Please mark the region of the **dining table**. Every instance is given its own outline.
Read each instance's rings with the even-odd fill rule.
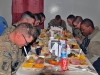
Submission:
[[[98,74],[90,62],[87,57],[85,57],[87,65],[78,65],[68,64],[68,70],[64,71],[62,71],[60,66],[57,66],[49,64],[46,62],[44,62],[44,65],[50,65],[53,67],[45,68],[47,69],[41,68],[23,68],[21,64],[18,70],[17,69],[16,75],[98,75]],[[44,38],[44,36],[49,34],[51,32],[47,32],[46,29],[43,29],[41,33],[39,38],[36,40],[39,41],[44,40],[46,41],[44,43],[48,44],[48,42],[46,42],[50,40],[51,39],[46,40],[45,39],[47,39],[47,37]],[[68,38],[67,41],[68,45],[69,44],[73,42],[77,43],[75,39],[76,38]],[[36,46],[35,48],[31,46],[31,51],[27,54],[31,55],[33,52],[35,55],[36,51],[35,53]],[[73,52],[78,54],[79,53],[81,49],[80,48],[78,49],[70,49],[72,53]],[[43,57],[46,58],[50,58],[51,57],[51,53],[49,56]],[[85,56],[85,55],[81,50],[81,54]],[[67,32],[68,34],[72,35],[69,31],[69,34],[67,30]],[[40,56],[43,56],[42,52]],[[40,38],[41,36],[42,38],[43,39]],[[46,34],[43,34],[44,33]]]

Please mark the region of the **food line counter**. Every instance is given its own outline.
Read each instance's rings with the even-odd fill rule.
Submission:
[[[40,75],[40,73],[44,73],[46,75],[98,75],[96,71],[95,71],[93,67],[87,58],[85,56],[86,62],[88,64],[82,65],[77,65],[69,64],[68,69],[68,70],[64,72],[60,71],[60,68],[58,64],[58,66],[50,64],[49,64],[46,62],[44,62],[44,66],[47,65],[45,66],[49,66],[44,69],[45,68],[23,68],[22,65],[21,65],[16,73],[18,75]],[[42,34],[38,37],[42,37],[43,39],[38,38],[41,39],[38,41],[43,40],[47,39],[48,38],[44,36],[46,35],[42,33],[41,33]],[[79,49],[72,49],[72,52],[76,53],[79,52]],[[72,42],[72,43],[76,41],[73,39],[69,39],[68,41]],[[47,41],[47,40],[44,42],[39,42],[40,45],[48,42]],[[46,59],[44,58],[49,58],[52,56],[50,55],[47,56],[43,58]],[[32,50],[34,54],[35,49],[34,51],[34,47],[32,47],[33,50]],[[43,53],[41,53],[43,57],[44,53],[43,55],[44,51],[43,50]],[[41,32],[47,32],[45,30]],[[66,33],[71,34],[69,32]],[[82,54],[83,55],[84,55],[83,51]],[[57,38],[57,36],[54,37]],[[48,52],[47,50],[46,52]]]

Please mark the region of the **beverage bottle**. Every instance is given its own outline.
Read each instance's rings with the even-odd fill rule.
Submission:
[[[60,65],[62,70],[65,71],[68,69],[68,61],[67,52],[65,48],[66,46],[66,44],[64,44],[62,45],[61,54]]]

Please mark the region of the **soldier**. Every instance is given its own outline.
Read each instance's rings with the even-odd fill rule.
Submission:
[[[75,38],[76,35],[76,30],[78,30],[74,27],[73,22],[73,21],[75,17],[73,14],[69,15],[67,18],[67,22],[70,27],[72,27],[72,33]]]
[[[27,46],[27,44],[31,42],[31,41],[35,39],[33,38],[36,38],[36,29],[34,27],[33,28],[31,24],[27,23],[22,23],[20,24],[10,33],[6,35],[2,35],[0,38],[0,75],[13,75],[12,70],[11,69],[13,65],[16,65],[14,64],[17,60],[18,62],[18,59],[16,59],[16,55],[14,54],[17,54],[16,51],[18,48],[22,48],[23,46]],[[15,48],[16,46],[16,50]]]
[[[31,12],[27,11],[25,12],[21,15],[21,16],[20,20],[18,22],[13,25],[9,26],[2,34],[2,35],[6,34],[5,35],[13,31],[18,24],[28,22],[26,23],[30,23],[33,27],[35,21],[35,17],[34,16]]]
[[[100,75],[100,31],[99,27],[94,27],[94,25],[93,21],[87,18],[85,19],[81,22],[81,31],[82,33],[85,37],[83,41],[81,47],[82,45],[82,50],[85,51],[86,51],[86,56],[93,65],[96,70],[98,73],[98,75]]]
[[[41,18],[40,25],[44,23],[42,22],[44,22],[46,17],[45,17],[44,13],[40,12],[39,14]]]
[[[49,30],[50,26],[54,26],[61,27],[64,29],[62,30],[67,30],[66,23],[64,20],[62,20],[60,15],[56,15],[55,19],[52,19],[48,24],[48,28]]]
[[[31,12],[27,11],[25,12],[21,15],[21,16],[20,20],[15,24],[10,26],[4,31],[2,35],[7,35],[13,31],[16,27],[18,24],[28,22],[26,23],[30,23],[33,27],[34,21],[35,23],[35,18],[33,14]],[[22,59],[26,58],[25,57],[23,52],[24,52],[21,48],[20,50],[15,47],[17,46],[13,46],[13,48],[14,52],[12,52],[16,54],[13,54],[17,57],[15,58],[18,59],[17,61],[13,60],[14,62],[12,64],[12,71],[15,72],[16,72],[16,71],[19,67],[19,65],[22,64],[20,63],[24,61]]]
[[[81,16],[76,16],[73,21],[73,24],[76,29],[77,29],[76,33],[77,31],[75,38],[80,46],[80,44],[81,44],[84,38],[84,37],[81,32],[80,29],[80,25],[82,21],[83,20]]]
[[[38,14],[40,18],[40,22],[36,28],[40,36],[41,30],[40,25],[42,25],[45,20],[45,16],[42,12]],[[36,18],[35,17],[35,19],[36,19]]]

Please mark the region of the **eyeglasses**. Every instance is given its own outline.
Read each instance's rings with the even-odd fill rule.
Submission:
[[[23,38],[25,39],[26,45],[27,46],[29,44],[26,39],[24,35],[22,33]]]
[[[82,29],[81,27],[81,31],[85,31],[88,27],[86,27]]]

